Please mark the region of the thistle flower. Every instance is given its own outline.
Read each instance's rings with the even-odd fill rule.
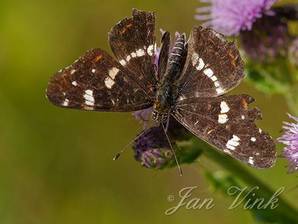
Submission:
[[[143,131],[136,139],[133,144],[133,148],[136,160],[140,162],[144,167],[148,168],[152,168],[161,169],[167,167],[171,167],[176,165],[175,159],[166,136],[162,127],[158,126],[156,127],[152,127],[148,129]],[[185,128],[174,119],[172,118],[170,121],[167,133],[175,150],[176,148],[175,146],[177,141],[189,140],[191,135]],[[180,163],[188,162],[188,163],[196,159],[199,154],[195,149],[189,149],[187,150],[175,151],[176,154]]]
[[[287,54],[289,44],[292,37],[291,36],[288,27],[288,20],[298,19],[298,6],[294,4],[276,7],[272,7],[276,0],[253,0],[249,1],[229,0],[202,0],[202,2],[209,3],[209,6],[201,7],[196,10],[200,14],[195,15],[197,19],[204,22],[203,25],[211,27],[217,31],[222,33],[228,36],[239,35],[241,43],[246,53],[250,58],[263,62],[267,62],[280,56],[285,57]]]
[[[133,147],[135,154],[135,159],[141,163],[144,167],[149,168],[155,168],[159,169],[165,166],[168,162],[172,160],[173,155],[170,148],[169,144],[162,128],[160,127],[151,127],[140,134],[140,135],[135,141]]]
[[[286,145],[283,154],[285,157],[289,162],[289,170],[290,172],[298,170],[298,117],[295,117],[291,115],[288,116],[295,121],[297,122],[295,123],[284,122],[284,124],[283,128],[285,132],[278,140],[280,142]]]
[[[271,6],[277,1],[275,0],[253,0],[249,1],[229,0],[201,0],[201,2],[206,3],[210,3],[210,6],[201,7],[197,9],[198,14],[194,17],[199,20],[204,22],[205,25],[213,27],[217,31],[226,35],[230,36],[239,34],[240,31],[251,30],[253,25],[257,19],[261,18],[264,15],[268,15],[273,13],[270,10]]]

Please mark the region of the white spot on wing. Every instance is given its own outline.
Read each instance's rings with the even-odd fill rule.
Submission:
[[[213,75],[211,78],[211,79],[213,82],[217,81],[217,77]]]
[[[138,49],[136,52],[137,56],[140,57],[144,56],[145,55],[145,51],[142,49]]]
[[[154,52],[154,45],[150,45],[147,49],[147,52],[149,56],[152,56]]]
[[[204,68],[205,64],[202,58],[199,58],[199,63],[197,67],[195,68],[199,71],[202,70]]]
[[[224,93],[224,90],[220,87],[219,86],[216,90],[217,93],[220,94]]]
[[[107,88],[111,89],[114,84],[115,84],[114,80],[109,77],[106,77],[104,81]]]
[[[255,137],[251,137],[251,139],[249,139],[253,142],[256,142],[256,138]]]
[[[73,74],[77,71],[74,69],[72,69],[70,73],[71,74]]]
[[[123,59],[118,62],[123,66],[125,66],[127,64],[125,60],[124,61]]]
[[[85,93],[89,95],[93,95],[93,91],[91,90],[86,90]]]
[[[219,114],[218,117],[218,123],[223,124],[227,122],[228,121],[228,117],[227,114]]]
[[[62,104],[62,105],[66,107],[67,106],[69,105],[69,100],[67,99],[66,98]]]
[[[229,112],[230,109],[228,105],[225,101],[222,101],[220,105],[221,111],[220,113],[225,113]]]
[[[76,81],[72,81],[72,85],[75,86],[79,85],[78,84]]]
[[[132,51],[131,56],[133,58],[137,57],[137,55],[134,51],[133,53]]]
[[[234,135],[233,135],[231,139],[227,141],[229,142],[226,143],[226,147],[231,150],[235,150],[236,148],[240,143],[239,144],[240,138],[238,136]]]
[[[96,69],[92,69],[91,72],[94,74],[96,71]]]
[[[204,74],[210,78],[212,77],[214,73],[213,72],[210,68],[208,68],[204,70]]]
[[[196,53],[195,52],[192,56],[192,65],[195,66],[196,66],[199,58],[199,55]]]
[[[253,157],[249,157],[248,163],[252,165],[254,165],[254,161]]]
[[[119,71],[119,69],[115,67],[113,67],[113,68],[109,70],[109,76],[114,80]]]
[[[95,100],[93,95],[93,91],[91,90],[86,90],[84,96],[83,96],[85,100],[85,104],[89,106],[94,106]]]
[[[218,81],[215,81],[214,83],[215,87],[220,87],[220,85]]]

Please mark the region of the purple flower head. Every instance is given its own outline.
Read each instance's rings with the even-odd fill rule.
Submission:
[[[169,144],[162,128],[160,127],[151,127],[143,132],[135,141],[133,147],[135,154],[135,159],[141,163],[144,167],[149,168],[155,168],[159,169],[165,166],[168,162],[172,160],[173,155],[170,148]]]
[[[293,123],[285,122],[283,128],[285,132],[278,140],[280,142],[286,145],[283,154],[289,162],[289,170],[290,172],[297,171],[298,169],[298,117],[295,117],[291,115],[288,116],[296,122],[297,123]]]
[[[251,30],[253,25],[257,19],[262,17],[265,13],[267,15],[273,13],[270,10],[271,6],[278,0],[201,0],[201,2],[210,4],[209,6],[201,7],[197,9],[198,14],[195,16],[197,20],[204,21],[204,26],[211,26],[217,31],[226,35],[237,35],[241,31],[247,30]]]
[[[167,166],[170,167],[177,164],[175,162],[174,156],[171,149],[165,134],[161,126],[152,127],[144,131],[138,136],[134,142],[133,147],[134,152],[136,160],[140,162],[144,167],[161,169]],[[176,145],[176,141],[180,141],[189,140],[190,136],[189,132],[179,123],[175,119],[171,118],[170,121],[167,133],[171,141],[172,145]],[[181,156],[181,153],[176,153],[177,157]]]

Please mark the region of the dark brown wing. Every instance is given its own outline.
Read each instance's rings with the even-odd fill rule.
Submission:
[[[180,80],[181,94],[182,98],[197,97],[213,97],[221,95],[238,85],[244,76],[243,69],[243,64],[239,52],[234,44],[225,40],[222,35],[217,33],[210,28],[194,27],[191,33],[188,44],[188,53],[186,62]]]
[[[254,121],[261,118],[261,112],[257,109],[248,109],[248,104],[254,101],[253,98],[247,95],[237,95],[235,96],[227,96],[204,98],[191,98],[180,101],[177,105],[177,109],[173,116],[190,131],[197,136],[227,154],[253,167],[260,168],[267,168],[274,165],[276,158],[276,154],[275,145],[271,137],[256,126]]]
[[[155,65],[154,63],[155,59],[156,44],[155,41],[155,17],[154,13],[149,12],[141,11],[134,9],[132,17],[124,19],[117,24],[113,27],[109,34],[109,40],[111,48],[113,52],[120,64],[128,70],[138,79],[139,83],[147,89],[147,93],[154,98],[154,88],[157,82],[156,76]]]
[[[70,66],[60,71],[55,75],[53,76],[48,85],[47,92],[48,99],[55,105],[64,107],[88,110],[103,111],[134,111],[146,108],[152,106],[152,102],[145,89],[137,83],[136,77],[127,70],[107,53],[105,51],[98,49],[94,49],[87,52]]]

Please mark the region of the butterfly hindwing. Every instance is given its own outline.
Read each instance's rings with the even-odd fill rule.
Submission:
[[[180,80],[181,90],[181,94],[185,96],[186,98],[190,96],[203,97],[213,97],[221,95],[238,85],[244,76],[243,69],[243,63],[239,53],[234,43],[229,42],[224,39],[223,36],[208,28],[194,27],[191,33],[188,43],[188,53],[186,62]]]
[[[94,49],[87,52],[70,66],[60,71],[50,80],[47,90],[47,97],[52,103],[58,106],[87,110],[106,111],[134,111],[150,107],[152,103],[146,92],[146,90],[141,87],[131,74],[106,52],[99,49]]]
[[[248,109],[248,104],[254,101],[253,98],[247,95],[237,95],[233,96],[227,96],[204,98],[191,98],[182,100],[178,103],[174,117],[190,131],[198,137],[233,157],[254,167],[261,168],[266,168],[271,167],[274,163],[276,158],[275,145],[271,137],[256,126],[254,121],[261,118],[261,112],[257,109]]]
[[[113,52],[120,64],[132,73],[148,91],[148,93],[153,97],[154,88],[156,84],[155,57],[156,50],[155,35],[155,17],[154,13],[141,11],[134,9],[132,17],[124,19],[117,24],[113,27],[109,34],[109,41],[111,48]]]

